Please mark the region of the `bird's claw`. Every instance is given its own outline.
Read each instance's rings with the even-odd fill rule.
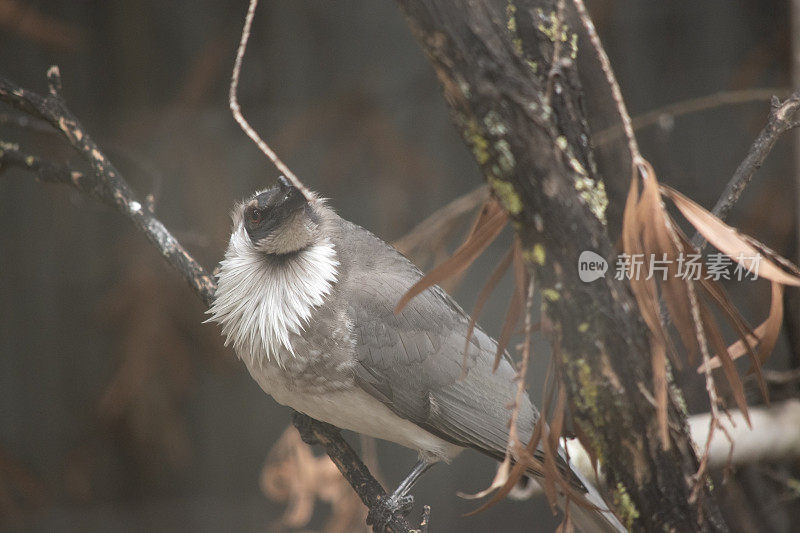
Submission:
[[[396,510],[400,512],[404,516],[408,515],[413,507],[414,503],[414,497],[410,495],[394,498],[390,498],[394,503],[392,504]]]
[[[411,511],[414,503],[414,498],[412,495],[398,496],[384,496],[376,507],[371,508],[367,516],[367,524],[372,525],[375,532],[383,532],[392,517],[398,514],[404,517]]]

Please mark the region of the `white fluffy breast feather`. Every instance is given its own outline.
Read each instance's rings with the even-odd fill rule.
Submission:
[[[290,333],[300,333],[307,324],[314,308],[323,304],[337,278],[338,263],[333,243],[326,239],[311,245],[287,260],[278,263],[269,261],[263,253],[255,249],[242,225],[238,224],[232,235],[218,274],[218,286],[213,304],[208,312],[213,316],[208,320],[221,323],[226,346],[232,343],[238,356],[253,367],[273,358],[282,367],[281,352],[295,356],[289,341]]]

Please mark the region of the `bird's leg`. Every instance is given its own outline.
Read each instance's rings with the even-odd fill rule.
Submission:
[[[435,463],[420,459],[402,482],[398,486],[394,492],[383,499],[379,507],[370,510],[367,520],[367,524],[373,524],[376,531],[382,531],[386,521],[390,516],[398,512],[406,515],[411,509],[413,505],[414,499],[409,493],[421,476],[431,468]]]
[[[420,477],[432,467],[436,463],[420,459],[402,482],[398,486],[388,499],[398,501],[399,499],[410,497],[409,493]]]

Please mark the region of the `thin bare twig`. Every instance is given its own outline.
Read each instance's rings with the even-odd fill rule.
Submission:
[[[766,101],[771,100],[774,96],[785,97],[789,96],[790,92],[787,88],[753,88],[748,89],[729,91],[722,91],[712,94],[679,101],[632,117],[631,123],[635,131],[657,124],[665,117],[675,118],[705,111],[724,106]],[[593,143],[597,146],[604,144],[613,140],[623,133],[622,125],[614,125],[599,131],[592,136]]]
[[[611,67],[610,61],[601,43],[595,27],[588,13],[583,0],[573,0],[580,19],[599,60],[607,81],[611,90],[613,99],[617,107],[618,112],[627,140],[633,166],[637,169],[640,175],[645,176],[644,160],[641,155],[635,135],[630,116],[623,98],[620,87]]]
[[[796,90],[784,103],[774,97],[771,105],[771,109],[767,123],[755,140],[744,159],[734,173],[712,211],[720,220],[725,220],[745,188],[750,182],[755,172],[760,168],[781,135],[796,126],[795,116],[800,108],[800,90]],[[692,238],[692,244],[696,247],[701,249],[705,247],[706,241],[699,232]]]
[[[695,478],[695,485],[690,498],[693,502],[702,492],[702,488],[705,483],[705,475],[709,460],[709,448],[715,431],[720,425],[719,400],[713,375],[709,363],[711,358],[707,340],[703,327],[697,294],[693,283],[688,283],[687,286],[693,324],[695,328],[695,333],[705,367],[704,378],[706,390],[710,405],[710,414],[707,439]]]
[[[242,129],[256,144],[259,148],[286,177],[291,181],[293,185],[301,191],[305,197],[309,198],[310,193],[299,179],[259,135],[244,117],[241,111],[237,94],[240,75],[244,56],[251,31],[252,24],[257,6],[259,0],[250,0],[248,9],[236,57],[229,90],[229,107],[235,119]]]
[[[91,182],[83,172],[74,169],[66,165],[57,165],[25,152],[15,143],[0,141],[0,170],[10,166],[34,172],[40,181],[51,183],[69,184],[84,192],[92,192]]]

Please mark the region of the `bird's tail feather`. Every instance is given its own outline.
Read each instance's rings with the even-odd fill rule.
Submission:
[[[574,467],[569,464],[569,473],[573,478],[573,484],[581,486],[585,491],[581,491],[582,497],[585,501],[579,502],[573,498],[568,501],[567,497],[562,493],[558,497],[558,504],[562,511],[566,512],[565,506],[569,505],[569,517],[576,531],[583,533],[622,533],[628,531],[610,509],[599,491],[592,482],[591,482]],[[532,472],[537,481],[541,479],[541,475],[537,472]]]
[[[627,530],[616,516],[609,508],[597,488],[582,475],[573,468],[572,472],[581,482],[587,490],[584,497],[594,508],[572,502],[569,507],[569,516],[577,531],[588,533],[600,532],[607,533],[614,533],[627,532]]]

